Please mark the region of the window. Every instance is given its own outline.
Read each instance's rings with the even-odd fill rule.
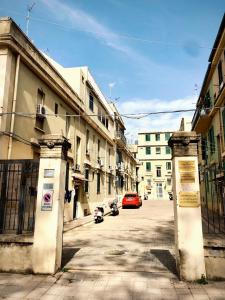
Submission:
[[[147,172],[151,171],[151,162],[146,162],[146,170]]]
[[[224,141],[225,144],[225,108],[222,113],[223,129],[223,133]]]
[[[171,150],[169,146],[166,146],[166,154],[171,154]]]
[[[97,194],[100,194],[100,173],[97,173]]]
[[[146,150],[146,155],[150,155],[151,153],[151,147],[147,147],[145,148]]]
[[[202,160],[207,160],[207,138],[202,138],[201,143],[201,148]]]
[[[111,181],[111,175],[109,175],[108,178],[108,194],[111,194],[111,183],[112,179]]]
[[[146,134],[145,137],[145,141],[150,141],[151,139],[151,138],[150,134]]]
[[[58,115],[58,105],[59,104],[55,103],[55,107],[54,111],[56,116]]]
[[[155,134],[155,139],[156,141],[160,141],[160,134],[158,133]]]
[[[167,178],[167,185],[170,186],[172,181],[171,178]]]
[[[151,184],[151,179],[147,179],[147,186],[149,186],[150,188]]]
[[[214,130],[213,126],[212,126],[209,131],[208,136],[209,142],[210,152],[211,154],[215,153],[215,143]]]
[[[167,170],[171,170],[171,162],[166,162],[166,168]]]
[[[223,76],[222,65],[222,61],[220,61],[218,65],[218,69],[217,67],[218,72],[219,86],[223,83]]]
[[[108,152],[108,166],[111,166],[111,150],[109,147]]]
[[[89,144],[89,131],[87,128],[86,133],[86,154],[89,154],[90,153]]]
[[[35,127],[40,128],[38,129],[44,130],[44,126],[45,116],[40,114],[37,114],[36,117]],[[40,105],[44,105],[45,99],[45,95],[43,91],[39,89],[38,88],[37,95],[37,109]]]
[[[97,152],[98,159],[100,156],[100,140],[98,139]]]
[[[109,120],[106,116],[108,113],[104,111],[100,106],[98,109],[98,119],[108,130],[109,126]]]
[[[92,111],[94,111],[94,98],[92,94],[90,92],[89,97],[89,109]]]
[[[165,140],[168,141],[170,137],[170,133],[165,133]]]
[[[205,106],[206,108],[210,108],[211,106],[211,100],[210,93],[209,90],[206,94],[205,99]]]
[[[161,154],[161,148],[160,147],[156,147],[156,154]]]
[[[156,169],[156,177],[161,177],[161,166],[157,166]]]
[[[84,189],[87,194],[89,190],[89,181],[88,183],[89,175],[89,169],[85,169],[85,180],[86,178],[85,183]]]
[[[66,136],[68,139],[69,134],[70,124],[70,117],[68,113],[66,113],[66,130],[65,128],[66,132]]]
[[[80,137],[77,136],[76,139],[76,164],[80,165],[81,153],[81,146],[80,148],[81,141]]]

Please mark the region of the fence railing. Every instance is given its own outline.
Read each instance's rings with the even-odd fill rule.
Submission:
[[[34,231],[35,215],[36,206],[37,188],[38,178],[39,162],[32,160],[0,160],[0,233],[13,233],[20,234]]]
[[[202,193],[201,200],[201,205],[203,225],[203,231],[206,233],[220,233],[225,234],[225,191],[224,168],[224,164],[220,163],[221,164],[215,164],[204,170],[202,174],[203,178],[202,185],[203,183],[202,189],[204,189],[204,193]]]

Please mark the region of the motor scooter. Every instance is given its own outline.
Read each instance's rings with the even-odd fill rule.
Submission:
[[[99,223],[104,221],[104,216],[103,218],[104,214],[104,210],[103,207],[96,207],[96,209],[94,211],[94,219],[95,223]]]
[[[117,200],[116,199],[114,200],[110,203],[109,202],[109,206],[111,210],[111,215],[113,215],[114,216],[119,214],[119,210],[117,204]]]

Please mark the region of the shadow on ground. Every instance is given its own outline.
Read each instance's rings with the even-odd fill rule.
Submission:
[[[64,247],[62,253],[62,257],[61,268],[65,267],[65,266],[74,256],[80,249],[81,248],[74,248],[68,247]]]
[[[169,250],[159,249],[153,249],[150,251],[170,272],[177,276],[176,262],[174,257],[170,252]]]

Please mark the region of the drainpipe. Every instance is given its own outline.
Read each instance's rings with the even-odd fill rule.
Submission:
[[[14,115],[16,108],[17,93],[18,83],[19,72],[20,60],[20,54],[18,54],[16,62],[16,69],[15,76],[14,89],[12,105],[12,115],[10,125],[10,133],[8,149],[8,154],[7,159],[11,159],[12,146],[13,138],[13,134],[15,119],[15,113]]]

